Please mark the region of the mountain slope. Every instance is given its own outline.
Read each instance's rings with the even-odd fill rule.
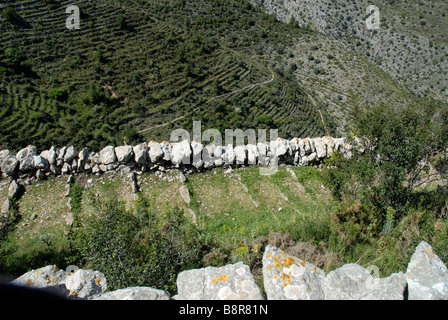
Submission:
[[[347,1],[335,0],[318,0],[314,1],[302,0],[287,0],[283,1],[269,0],[249,0],[267,12],[275,14],[281,21],[288,22],[293,18],[300,26],[306,26],[330,36],[344,43],[354,50],[380,66],[410,92],[444,101],[448,100],[448,93],[446,80],[448,69],[448,37],[446,33],[448,26],[448,4],[444,1],[409,1],[405,0],[381,1],[372,2],[364,0]],[[379,30],[369,30],[366,26],[366,20],[371,14],[365,10],[373,3],[378,7],[381,21]]]
[[[244,0],[202,0],[198,1],[172,0],[157,1],[117,0],[79,1],[75,3],[81,10],[80,30],[68,30],[64,24],[69,15],[64,11],[73,1],[9,0],[2,7],[0,46],[0,147],[16,149],[32,143],[40,149],[69,144],[98,150],[108,144],[135,143],[151,139],[160,141],[169,140],[170,132],[178,128],[192,129],[193,120],[201,120],[204,130],[208,128],[218,129],[277,128],[280,136],[287,138],[328,135],[340,136],[349,132],[351,114],[360,106],[384,103],[397,105],[425,103],[406,84],[364,54],[365,41],[359,46],[353,46],[333,32],[322,33],[310,30],[304,23],[283,23]],[[320,27],[309,2],[306,21],[312,20]],[[16,13],[12,18],[6,14],[6,7]],[[265,9],[272,3],[265,0]]]

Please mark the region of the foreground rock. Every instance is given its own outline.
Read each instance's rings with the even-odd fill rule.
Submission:
[[[344,266],[329,273],[322,282],[322,286],[326,300],[403,300],[406,286],[406,279],[403,273],[394,274],[387,278],[381,279],[378,278],[374,279],[370,272],[366,269],[359,265],[351,263]]]
[[[54,265],[50,265],[45,267],[28,272],[11,282],[11,284],[32,288],[45,289],[55,289],[50,291],[68,299],[80,299],[84,300],[96,298],[103,294],[107,287],[107,282],[103,274],[97,271],[87,270],[78,270],[73,273],[67,273],[66,271],[59,269]]]
[[[326,274],[323,271],[310,263],[289,255],[278,248],[268,245],[265,250],[263,258],[263,274],[264,286],[268,300],[320,300],[324,299],[324,293],[322,289],[321,283]]]
[[[106,293],[93,300],[170,300],[170,294],[165,291],[156,289],[149,287],[131,287],[129,288],[121,289],[114,291]]]
[[[441,260],[435,253],[430,245],[423,240],[417,247],[412,257],[407,269],[407,276],[409,300],[448,300],[448,272],[447,268]]]
[[[357,264],[347,264],[327,274],[312,264],[290,255],[272,245],[266,246],[263,257],[263,278],[267,299],[272,300],[402,300],[406,299],[417,300],[437,300],[448,299],[448,270],[429,244],[422,241],[416,249],[408,266],[407,274],[395,273],[386,278],[373,277],[368,270]],[[170,294],[165,291],[147,287],[133,287],[107,292],[107,282],[102,272],[90,270],[78,270],[72,273],[58,269],[54,264],[40,269],[30,271],[13,281],[14,285],[50,290],[54,293],[69,299],[96,300],[170,300]],[[178,294],[172,300],[264,300],[261,290],[255,282],[248,266],[241,262],[220,267],[209,267],[184,271],[179,274],[177,280]]]
[[[206,267],[206,268],[184,271],[179,274],[177,279],[178,295],[174,297],[177,300],[263,300],[260,288],[256,284],[248,266],[241,262],[221,267]]]
[[[98,271],[88,270],[84,270],[80,269],[75,272],[71,275],[67,277],[65,282],[66,288],[70,291],[70,295],[74,295],[79,298],[84,299],[92,299],[96,298],[100,296],[104,293],[107,288],[107,282],[105,277],[102,273]]]

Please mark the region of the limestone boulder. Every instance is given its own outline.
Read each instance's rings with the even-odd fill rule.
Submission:
[[[192,156],[192,165],[196,168],[198,169],[202,167],[204,163],[203,159],[202,158],[202,153],[204,148],[203,144],[194,141],[191,142]]]
[[[42,268],[33,270],[24,274],[11,282],[12,284],[30,287],[33,288],[42,288],[50,286],[54,286],[64,284],[67,277],[67,273],[63,270],[58,268],[54,265],[49,265]]]
[[[326,300],[403,300],[406,287],[406,279],[403,273],[394,274],[386,278],[374,278],[369,270],[357,264],[351,263],[343,266],[329,273],[322,282],[322,286]]]
[[[16,157],[19,161],[20,163],[23,159],[37,155],[37,148],[34,146],[31,145],[25,148],[24,148],[17,152]]]
[[[222,165],[222,147],[218,145],[212,144],[208,144],[203,148],[202,155],[203,164],[204,168],[209,168],[214,166],[218,166]]]
[[[256,145],[250,144],[249,143],[246,147],[247,153],[247,163],[250,165],[256,165],[259,157],[258,149]]]
[[[64,162],[69,163],[71,163],[72,162],[74,158],[78,156],[78,153],[73,145],[67,148],[65,153],[64,156]]]
[[[34,165],[35,168],[38,169],[44,169],[44,170],[48,168],[49,167],[49,163],[48,162],[45,158],[40,155],[38,155],[33,157]]]
[[[247,157],[247,150],[246,146],[243,145],[239,145],[234,148],[235,160],[236,164],[245,164]]]
[[[235,160],[235,152],[233,147],[234,146],[230,144],[228,145],[223,147],[222,159],[225,164],[230,165],[234,164]]]
[[[324,300],[324,294],[321,283],[325,276],[323,271],[310,263],[304,261],[297,257],[290,256],[285,252],[274,246],[268,245],[265,249],[263,257],[263,281],[268,300]]]
[[[267,165],[269,164],[268,147],[265,143],[259,142],[257,144],[258,160],[258,164],[263,165]]]
[[[351,264],[347,264],[329,273],[322,282],[322,284],[326,300],[358,300],[368,293],[367,283],[373,281],[371,274],[366,269],[359,265],[353,263]]]
[[[2,161],[1,166],[1,171],[7,175],[9,176],[13,176],[17,171],[17,168],[18,170],[20,164],[17,158],[13,155],[9,155]]]
[[[190,205],[191,200],[189,191],[187,187],[183,185],[179,188],[179,192],[183,200],[189,205]]]
[[[81,162],[86,162],[88,160],[89,156],[89,151],[87,147],[84,148],[79,152],[78,157]]]
[[[119,163],[123,164],[126,163],[133,158],[134,154],[133,152],[133,148],[130,146],[118,146],[120,147],[116,147],[114,151],[117,159]]]
[[[364,300],[404,300],[406,297],[406,288],[407,284],[406,277],[404,273],[400,272],[401,273],[395,273],[390,276],[386,278],[376,278],[370,279],[370,283],[367,284],[369,291],[359,299]]]
[[[60,162],[62,162],[64,159],[65,153],[67,149],[67,147],[65,146],[61,148],[56,151],[57,155],[57,156],[56,160]]]
[[[263,298],[260,288],[256,284],[248,266],[241,262],[236,263],[220,267],[208,267],[200,269],[195,269],[181,272],[178,276],[177,281],[178,294],[175,300],[262,300]]]
[[[322,159],[326,157],[327,155],[327,146],[324,139],[322,138],[316,138],[311,141],[315,144],[314,145],[316,154],[316,156],[318,159]]]
[[[66,288],[70,291],[70,295],[75,296],[78,298],[87,300],[94,299],[99,297],[106,291],[107,287],[107,282],[105,277],[102,273],[98,271],[78,269],[73,273],[66,278],[65,283]]]
[[[19,193],[20,195],[21,187],[14,179],[10,184],[9,186],[8,193],[8,197],[14,199],[18,199]]]
[[[440,258],[436,254],[431,246],[426,242],[422,241],[415,250],[408,265],[407,270],[408,296],[409,300],[448,300],[448,272],[447,268]]]
[[[174,165],[187,164],[191,164],[191,155],[192,153],[191,146],[188,140],[184,140],[180,142],[172,143],[172,156],[171,161]]]
[[[40,155],[41,156],[45,159],[46,159],[49,164],[51,165],[55,165],[56,163],[57,158],[57,154],[54,146],[53,146],[48,150],[42,151]]]
[[[0,214],[4,215],[8,214],[11,209],[12,209],[13,205],[12,201],[8,198],[6,199],[5,199],[0,209]]]
[[[163,157],[161,158],[165,161],[170,161],[172,158],[172,146],[168,141],[164,141],[160,143],[160,146],[163,152]]]
[[[19,166],[20,171],[29,171],[34,169],[35,168],[34,159],[34,150],[33,152],[25,153],[20,156],[21,157],[16,159],[18,159],[20,163],[20,168]],[[22,151],[25,150],[29,150],[27,149],[23,149]],[[20,152],[19,150],[19,152],[18,155]]]
[[[148,157],[148,147],[146,141],[145,143],[139,144],[133,147],[134,159],[137,164],[142,165],[146,165]]]
[[[20,168],[19,166],[20,171],[29,171],[34,169],[35,168],[34,163],[34,156],[29,156],[31,157],[25,157],[20,160]]]
[[[149,149],[148,150],[148,157],[152,164],[153,163],[159,163],[161,159],[162,159],[164,155],[164,151],[163,151],[161,146],[159,143],[152,141],[148,144]]]
[[[115,148],[112,146],[107,146],[100,151],[100,163],[106,165],[111,164],[117,161],[117,158],[115,152]]]

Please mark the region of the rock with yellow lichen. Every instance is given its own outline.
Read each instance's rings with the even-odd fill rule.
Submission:
[[[45,267],[28,272],[11,282],[12,285],[21,286],[37,289],[43,289],[50,292],[67,299],[76,300],[80,299],[84,300],[96,298],[103,294],[107,288],[107,283],[104,275],[100,271],[84,270],[78,270],[73,273],[69,273],[64,270],[58,268],[54,265],[50,265]]]
[[[58,268],[54,265],[50,265],[39,269],[33,270],[24,274],[11,282],[13,284],[26,286],[32,288],[42,288],[52,286],[54,286],[65,283],[67,275],[65,271]]]
[[[17,278],[11,282],[12,285],[23,286],[28,288],[39,289],[64,297],[69,298],[69,292],[65,286],[65,282],[67,275],[65,271],[58,268],[54,265],[50,265],[45,267],[28,272]]]
[[[407,268],[408,296],[409,300],[448,300],[448,269],[439,257],[435,253],[432,247],[426,242],[422,241],[417,247]]]
[[[241,262],[236,263],[220,267],[208,267],[200,269],[195,269],[181,272],[178,276],[177,280],[178,294],[172,299],[179,300],[262,300],[263,298],[260,288],[256,284],[248,266]]]
[[[70,295],[75,296],[80,299],[92,299],[96,298],[100,296],[106,291],[107,287],[107,282],[105,276],[101,272],[97,271],[89,270],[84,270],[80,269],[68,276],[65,282],[66,288],[70,291]]]
[[[321,284],[322,279],[325,277],[325,272],[312,264],[295,257],[288,255],[287,253],[276,247],[268,245],[265,250],[263,257],[263,276],[264,286],[268,300],[323,300],[324,296]]]

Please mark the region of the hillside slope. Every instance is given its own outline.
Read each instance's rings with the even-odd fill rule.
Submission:
[[[448,6],[446,1],[413,1],[401,0],[372,2],[364,0],[347,1],[337,0],[287,0],[283,1],[271,0],[250,0],[250,2],[268,12],[276,15],[281,21],[288,22],[293,18],[300,26],[306,26],[338,40],[382,68],[387,73],[408,91],[427,97],[444,101],[448,100],[448,93],[446,80],[448,69],[448,39],[446,32],[448,25]],[[369,30],[366,26],[366,20],[371,14],[366,9],[373,4],[378,7],[380,16],[380,25],[378,30]]]
[[[80,29],[68,30],[64,24],[69,15],[64,11],[73,1],[24,1],[8,0],[2,6],[0,49],[0,147],[18,149],[31,143],[41,149],[70,144],[99,150],[107,144],[139,143],[151,139],[158,141],[169,140],[169,133],[176,128],[191,129],[193,120],[202,120],[203,129],[214,128],[223,131],[227,128],[278,128],[280,136],[287,138],[329,135],[339,136],[347,133],[350,125],[350,115],[357,107],[372,104],[389,103],[397,105],[426,103],[368,58],[356,46],[351,47],[331,33],[327,35],[293,23],[283,23],[243,0],[157,1],[79,1],[75,4],[81,9]],[[12,18],[5,14],[7,9],[16,12]]]
[[[253,56],[250,35],[266,24],[273,30],[272,35],[256,45],[262,47],[276,41],[286,43],[284,35],[289,34],[299,38],[304,31],[294,28],[285,29],[282,24],[252,9],[250,5],[245,9],[239,0],[228,6],[221,1],[202,1],[185,6],[181,3],[163,6],[160,2],[150,2],[142,9],[133,1],[124,4],[119,1],[81,1],[77,3],[81,10],[81,27],[78,31],[65,28],[66,8],[72,1],[60,1],[50,8],[44,1],[11,1],[7,4],[16,11],[19,17],[14,22],[1,21],[2,36],[3,66],[0,88],[2,143],[11,148],[17,145],[34,144],[40,147],[71,142],[77,145],[87,145],[97,149],[108,143],[130,143],[147,139],[167,140],[173,127],[192,126],[192,118],[203,121],[205,126],[221,129],[254,127],[259,121],[280,129],[281,133],[293,136],[315,136],[324,134],[322,120],[318,109],[322,106],[313,104],[303,88],[286,76],[276,72],[264,61]],[[245,28],[235,25],[239,19],[248,21]],[[183,120],[173,124],[168,124],[177,117]],[[197,16],[196,9],[203,11]]]

